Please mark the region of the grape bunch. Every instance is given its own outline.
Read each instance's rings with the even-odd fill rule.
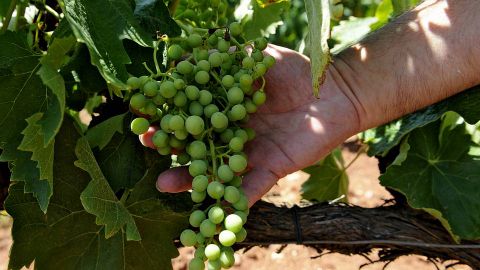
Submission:
[[[227,0],[189,0],[187,1],[180,1],[177,9],[175,14],[175,18],[179,20],[187,21],[189,25],[205,28],[213,28],[219,25],[227,25],[227,17],[226,15],[228,7],[228,3]]]
[[[131,130],[138,135],[146,132],[151,125],[160,126],[151,139],[161,155],[177,154],[177,162],[182,165],[188,165],[188,171],[193,178],[191,196],[192,201],[198,205],[189,217],[190,228],[181,233],[180,240],[183,246],[196,246],[194,258],[189,262],[189,269],[193,270],[204,269],[206,260],[208,260],[208,269],[230,268],[234,263],[234,252],[231,246],[245,239],[247,233],[243,226],[246,222],[248,213],[248,201],[241,187],[243,174],[247,168],[247,157],[243,150],[246,143],[254,139],[255,133],[253,129],[245,127],[251,113],[255,113],[258,107],[266,102],[264,73],[276,63],[274,58],[261,52],[267,47],[267,40],[263,38],[241,43],[242,26],[234,21],[229,27],[210,30],[194,28],[184,37],[173,39],[168,46],[167,55],[171,67],[167,71],[140,77],[129,77],[127,84],[131,90],[130,108],[140,116],[131,122]]]

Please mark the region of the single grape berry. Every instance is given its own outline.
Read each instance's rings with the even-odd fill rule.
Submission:
[[[246,69],[253,69],[253,68],[255,65],[255,60],[251,57],[247,57],[249,56],[245,57],[242,61],[242,67]]]
[[[212,126],[218,129],[223,129],[227,127],[228,125],[228,119],[226,115],[221,112],[215,112],[211,117],[211,122]]]
[[[135,118],[131,123],[131,129],[134,134],[139,135],[143,134],[148,131],[148,130],[150,124],[148,120],[144,118]]]
[[[190,214],[189,221],[190,225],[194,227],[199,227],[202,221],[206,219],[206,217],[205,213],[201,210],[196,210]]]
[[[168,134],[162,130],[157,130],[152,137],[152,141],[155,146],[159,148],[168,146],[169,138]]]
[[[173,130],[171,130],[169,124],[170,120],[173,115],[169,114],[168,114],[164,116],[163,116],[160,122],[160,126],[162,130],[168,133],[169,133]]]
[[[232,106],[231,112],[233,120],[236,121],[241,120],[245,118],[247,114],[247,112],[244,106],[240,104],[239,104]]]
[[[227,88],[231,88],[234,85],[235,81],[234,77],[230,75],[225,75],[222,79],[222,85]]]
[[[268,68],[272,67],[275,63],[276,60],[275,59],[273,56],[268,55],[266,56],[265,56],[262,62],[265,64],[267,68]]]
[[[152,101],[157,105],[163,105],[166,101],[166,99],[159,93],[158,92],[156,96],[152,98]]]
[[[261,50],[261,51],[265,50],[268,44],[268,42],[265,38],[261,37],[263,38],[259,38],[255,39],[254,44],[255,48]]]
[[[233,249],[231,248],[224,248],[221,253],[219,260],[221,263],[221,267],[225,268],[229,268],[233,266],[235,262],[234,253]]]
[[[250,87],[252,85],[253,81],[253,79],[251,75],[247,74],[242,74],[239,79],[240,87],[241,85],[243,90],[243,87]]]
[[[155,81],[149,81],[143,85],[143,91],[146,96],[152,97],[157,95],[157,92],[159,88],[158,83]]]
[[[204,109],[202,105],[198,102],[196,101],[194,101],[190,103],[189,109],[189,113],[192,115],[198,116],[202,116],[204,111]]]
[[[202,37],[200,35],[193,33],[195,34],[191,34],[187,39],[187,41],[188,45],[192,48],[195,48],[200,46],[202,42]]]
[[[197,67],[199,70],[206,71],[206,72],[210,71],[210,62],[209,62],[206,60],[202,60],[197,63]]]
[[[201,90],[199,93],[199,97],[198,101],[199,101],[201,105],[205,106],[211,103],[213,98],[212,94],[209,91],[205,90]]]
[[[187,229],[183,231],[180,236],[180,240],[182,244],[183,245],[187,247],[190,246],[194,246],[196,243],[196,233],[189,229]]]
[[[204,130],[204,123],[203,119],[198,116],[194,115],[193,116],[189,116],[186,120],[185,125],[186,129],[189,133],[193,135],[197,135],[201,134]]]
[[[238,233],[241,229],[243,225],[242,218],[235,214],[230,214],[225,218],[224,223],[226,229],[234,233]]]
[[[211,66],[214,67],[219,67],[222,63],[223,62],[221,54],[218,52],[213,52],[209,57],[209,61]]]
[[[208,179],[205,175],[199,175],[195,177],[194,178],[192,182],[192,189],[198,192],[201,192],[206,190],[208,185],[209,184]]]
[[[195,57],[195,58],[197,61],[208,60],[209,54],[207,50],[203,49],[200,49],[196,52]]]
[[[208,264],[208,270],[220,270],[222,266],[220,260],[214,260],[216,261],[209,260],[207,266]]]
[[[207,149],[205,143],[199,140],[196,140],[191,143],[190,144],[188,149],[189,151],[190,156],[194,159],[203,159],[205,158],[207,153]]]
[[[177,157],[177,162],[181,165],[186,165],[189,161],[190,163],[191,158],[190,157],[186,152],[184,152],[180,153]]]
[[[242,90],[240,88],[236,87],[233,87],[229,89],[227,93],[227,98],[230,104],[234,105],[242,102],[244,98],[244,94]]]
[[[127,79],[127,85],[129,88],[130,89],[138,89],[141,85],[141,80],[137,77],[131,77]]]
[[[218,105],[217,107],[215,104],[208,104],[208,105],[204,107],[204,113],[207,118],[211,118],[211,116],[215,113],[219,111]]]
[[[206,219],[200,223],[200,231],[203,235],[203,236],[207,238],[212,237],[215,235],[216,229],[216,224],[215,224],[208,219]]]
[[[234,176],[234,174],[233,172],[228,165],[224,164],[218,167],[217,173],[218,177],[225,182],[228,182],[232,180]]]
[[[251,54],[251,57],[257,62],[261,62],[263,60],[264,56],[262,52],[263,51],[257,50],[259,49],[254,49]]]
[[[241,155],[234,155],[229,158],[229,165],[231,169],[235,172],[241,172],[245,170],[247,166],[247,160]]]
[[[195,86],[194,85],[190,85],[185,88],[185,93],[188,99],[191,100],[197,100],[199,98],[199,94],[200,90]]]
[[[210,260],[214,261],[218,259],[219,259],[221,251],[219,247],[215,244],[210,244],[206,246],[205,250],[205,254],[209,261]]]
[[[205,200],[206,196],[206,191],[200,192],[196,192],[198,191],[193,190],[191,194],[191,198],[193,202],[198,203],[200,203]]]
[[[183,49],[178,44],[174,44],[170,46],[167,51],[167,57],[171,60],[176,60],[180,59],[183,53]]]
[[[146,103],[146,99],[144,95],[140,93],[137,93],[133,95],[130,100],[130,105],[133,109],[138,110],[142,109],[145,105]]]
[[[231,139],[229,143],[229,148],[234,152],[238,152],[243,150],[244,142],[245,141],[241,138],[239,137],[235,137]]]
[[[180,130],[184,129],[185,125],[184,126],[184,121],[182,117],[178,115],[173,115],[169,120],[169,128],[173,130],[173,131]]]
[[[213,222],[211,223],[217,224],[221,223],[224,219],[224,213],[223,209],[217,206],[214,206],[209,210],[208,215],[209,220]]]
[[[248,209],[248,200],[245,196],[241,195],[239,200],[235,203],[231,205],[237,210],[244,211]]]
[[[189,262],[188,269],[189,270],[204,270],[205,268],[205,266],[203,260],[198,258],[194,258]]]
[[[224,185],[219,182],[215,181],[210,183],[209,184],[207,188],[207,192],[210,197],[214,199],[221,199],[224,194]]]
[[[264,91],[256,91],[253,95],[252,100],[255,105],[259,106],[264,104],[266,100],[266,93],[265,95]]]
[[[210,78],[210,77],[209,73],[203,70],[199,70],[195,75],[195,81],[199,84],[205,84],[209,82]]]
[[[175,87],[173,82],[171,81],[163,81],[160,85],[160,91],[159,91],[162,96],[168,99],[174,97],[177,92],[177,90]]]
[[[230,129],[227,129],[225,130],[220,134],[220,138],[223,143],[229,143],[231,139],[235,136],[234,131]]]
[[[237,129],[235,132],[235,137],[237,137],[241,138],[244,142],[245,144],[248,140],[248,135],[246,131],[242,129]]]
[[[188,61],[182,61],[178,63],[176,67],[177,67],[177,71],[182,74],[185,75],[189,74],[193,72],[193,68],[194,68],[193,64]]]
[[[173,84],[174,82],[174,87],[178,90],[180,90],[184,88],[185,88],[185,81],[182,79],[174,79]]]
[[[226,39],[221,39],[218,41],[217,48],[219,52],[227,52],[229,50],[230,46],[230,42],[225,40]]]
[[[241,24],[237,22],[232,22],[229,26],[230,33],[234,36],[239,36],[241,34],[243,30]]]
[[[174,97],[174,105],[177,107],[182,107],[186,105],[187,103],[187,98],[186,94],[182,91],[178,91],[176,95]]]
[[[190,175],[194,177],[199,175],[203,175],[206,173],[207,169],[207,163],[206,165],[205,161],[199,160],[196,160],[192,161],[189,167],[189,171]]]
[[[225,188],[224,197],[224,199],[228,202],[232,204],[237,203],[240,198],[240,193],[238,189],[236,187],[232,186],[229,186]]]

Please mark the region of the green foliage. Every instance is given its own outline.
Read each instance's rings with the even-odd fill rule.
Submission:
[[[89,130],[86,136],[90,145],[92,149],[97,147],[101,150],[110,142],[113,136],[117,133],[123,134],[124,128],[124,120],[126,115],[125,113],[110,118],[91,128]]]
[[[244,35],[247,40],[252,40],[256,38],[264,36],[267,37],[272,34],[275,34],[277,27],[282,24],[282,20],[281,15],[287,11],[289,7],[289,1],[279,1],[263,6],[254,0],[251,3],[253,7],[253,12],[251,18],[247,18],[246,22],[244,24]]]

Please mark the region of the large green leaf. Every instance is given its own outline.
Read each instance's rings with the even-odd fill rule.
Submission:
[[[251,2],[253,9],[252,17],[248,19],[244,25],[244,34],[246,39],[251,40],[256,38],[265,36],[266,37],[276,32],[277,27],[283,23],[281,15],[289,8],[289,2],[287,1],[276,2],[262,7],[256,0],[252,0]]]
[[[456,112],[462,116],[468,123],[473,124],[480,120],[480,87],[474,87],[438,103],[430,106],[420,111],[408,115],[400,119],[379,127],[367,131],[363,134],[364,140],[370,145],[368,153],[370,156],[376,155],[386,155],[390,149],[397,145],[405,135],[415,129],[426,125],[439,119],[445,112],[452,111]]]
[[[172,242],[188,224],[187,216],[191,206],[187,196],[180,195],[174,196],[159,193],[155,188],[155,182],[159,173],[169,167],[170,159],[156,157],[142,180],[136,185],[126,201],[126,208],[134,217],[143,241],[126,241],[126,233],[122,231],[107,239],[105,237],[104,227],[95,224],[95,216],[86,212],[79,198],[81,193],[87,186],[91,180],[88,174],[74,165],[77,158],[74,150],[77,142],[80,137],[71,120],[67,117],[55,141],[54,193],[47,215],[43,214],[32,196],[24,193],[23,183],[17,183],[11,186],[6,204],[7,211],[15,219],[12,230],[14,242],[11,252],[9,268],[19,269],[30,264],[35,259],[35,269],[75,269],[79,270],[128,269],[142,270],[147,269],[171,269],[171,259],[179,254]]]
[[[165,34],[171,37],[179,36],[181,34],[181,30],[176,23],[170,16],[169,11],[163,0],[135,0],[136,6],[134,12],[134,17],[138,20],[143,31],[145,31],[149,34],[157,35],[157,30],[159,35]]]
[[[446,225],[447,229],[451,227],[452,234],[464,239],[480,239],[480,156],[474,156],[469,152],[472,146],[478,146],[471,141],[471,137],[466,131],[464,124],[442,124],[441,121],[436,121],[410,133],[403,143],[398,158],[380,178],[382,185],[395,189],[403,193],[412,207],[426,210],[438,218]]]
[[[344,162],[342,156],[341,152],[338,148],[318,163],[302,170],[310,175],[309,179],[302,185],[302,196],[304,199],[322,202],[334,200],[343,197],[340,201],[347,202],[348,185],[349,181]]]
[[[101,150],[107,145],[115,134],[118,133],[122,134],[124,129],[124,122],[126,114],[125,113],[110,118],[104,121],[90,129],[89,130],[86,136],[90,145],[91,149],[97,147]]]

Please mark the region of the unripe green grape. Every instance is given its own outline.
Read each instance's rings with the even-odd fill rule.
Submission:
[[[233,245],[236,241],[236,234],[228,230],[224,230],[220,232],[219,237],[219,242],[224,246],[229,247]]]
[[[233,130],[229,129],[227,129],[220,134],[220,138],[223,143],[229,143],[231,139],[235,136]]]
[[[243,156],[239,155],[234,155],[229,158],[229,165],[232,170],[233,171],[238,173],[241,172],[245,170],[247,166],[247,161]]]
[[[234,85],[235,81],[234,77],[230,75],[225,75],[222,79],[222,85],[227,88],[231,88]]]
[[[254,44],[255,48],[261,50],[261,51],[265,50],[268,44],[268,41],[264,38],[263,37],[255,39]]]
[[[168,99],[174,97],[177,92],[177,90],[174,86],[174,83],[170,81],[165,81],[160,84],[160,94],[164,97]]]
[[[197,51],[195,57],[197,61],[208,60],[209,54],[207,50],[201,49]]]
[[[190,85],[185,88],[185,93],[188,99],[191,100],[197,100],[199,97],[199,90],[196,86],[192,85]]]
[[[229,186],[225,188],[224,197],[225,200],[230,203],[233,204],[239,201],[240,197],[240,193],[236,187],[232,186]]]
[[[141,113],[146,114],[150,116],[155,116],[157,113],[157,108],[153,101],[149,100],[148,100],[145,106],[140,111]]]
[[[210,197],[214,199],[221,199],[224,194],[224,185],[219,182],[215,181],[214,181],[210,183],[209,184],[207,188],[207,192]]]
[[[164,147],[168,146],[169,138],[168,134],[162,130],[157,130],[152,137],[152,141],[155,146],[158,147]]]
[[[177,162],[181,165],[186,165],[189,161],[190,163],[191,158],[190,157],[186,152],[184,152],[180,153],[177,157]]]
[[[245,118],[246,114],[247,114],[246,110],[244,106],[240,104],[236,104],[238,105],[234,105],[231,109],[232,116],[235,122],[236,121],[240,120],[244,118]]]
[[[206,190],[208,185],[209,184],[208,179],[205,175],[199,175],[195,177],[194,178],[192,182],[192,189],[198,192],[202,192]]]
[[[242,32],[243,31],[242,26],[240,23],[236,22],[232,22],[229,26],[230,33],[234,36],[239,36]]]
[[[253,69],[253,68],[255,65],[255,60],[251,57],[247,57],[249,56],[245,57],[242,61],[242,67],[246,69]]]
[[[174,87],[178,90],[180,90],[184,88],[185,86],[185,81],[182,79],[174,79],[173,84],[174,82]]]
[[[238,152],[243,150],[244,142],[245,141],[241,138],[239,137],[235,137],[231,139],[229,143],[229,148],[234,152]]]
[[[191,198],[194,203],[200,203],[205,200],[206,196],[206,192],[205,191],[201,192],[198,192],[194,190],[191,193]]]
[[[266,100],[266,93],[265,95],[264,91],[256,91],[253,95],[252,100],[255,105],[259,106],[264,104]]]
[[[208,62],[209,60],[211,67],[219,67],[222,63],[223,62],[221,54],[219,52],[215,52],[211,54],[210,54]]]
[[[254,77],[258,78],[262,76],[266,73],[267,69],[266,65],[262,63],[257,63],[255,66],[253,76],[254,74]]]
[[[214,104],[210,104],[204,107],[204,113],[207,118],[211,118],[211,116],[215,113],[219,111],[219,108]]]
[[[275,63],[276,61],[274,57],[269,55],[268,55],[266,56],[265,56],[262,62],[266,65],[267,69],[268,68],[272,67]]]
[[[186,105],[187,103],[187,98],[186,94],[182,91],[178,91],[176,95],[174,97],[174,103],[176,107],[182,107]]]
[[[188,266],[188,270],[204,270],[205,268],[204,261],[198,258],[195,258],[190,261]]]
[[[174,44],[170,46],[167,51],[167,57],[171,60],[176,60],[180,59],[183,53],[183,49],[178,44]]]
[[[247,74],[244,74],[240,76],[239,81],[240,85],[244,87],[250,87],[252,84],[253,83],[253,79],[251,75]]]
[[[209,260],[208,263],[208,270],[220,270],[222,266],[221,267],[221,262],[218,260],[213,260],[215,261]]]
[[[248,141],[250,141],[254,139],[256,135],[255,131],[251,128],[246,128],[244,129],[248,136]]]
[[[234,233],[238,233],[241,229],[243,225],[243,223],[241,217],[235,214],[231,214],[227,216],[224,221],[224,225],[226,229]]]
[[[244,225],[247,221],[247,218],[248,214],[246,212],[242,211],[235,211],[234,214],[239,215],[237,216],[241,217],[243,223]],[[239,193],[240,195],[240,192]]]
[[[177,139],[181,140],[185,140],[188,136],[188,131],[187,133],[186,129],[179,129],[181,130],[176,130],[174,131],[174,135]]]
[[[160,122],[160,125],[161,129],[167,133],[170,133],[172,131],[169,125],[170,120],[172,116],[171,114],[166,114],[168,115],[163,116]]]
[[[229,182],[229,185],[239,188],[237,187],[241,187],[243,179],[242,181],[242,178],[239,176],[234,176],[233,180]]]
[[[218,41],[217,48],[219,52],[227,52],[229,50],[230,46],[230,42],[225,40],[226,39],[221,39]]]
[[[146,103],[146,99],[144,95],[140,93],[137,93],[133,95],[130,100],[130,105],[133,109],[138,110],[142,109],[145,105]]]
[[[215,47],[218,43],[218,37],[215,35],[211,35],[207,40],[208,44],[213,47],[214,45]]]
[[[184,75],[185,75],[189,74],[193,72],[193,68],[194,68],[193,64],[188,61],[184,60],[184,61],[179,62],[176,67],[178,72]]]
[[[171,147],[169,146],[165,146],[167,147],[162,147],[157,149],[157,151],[159,154],[164,156],[172,154],[171,153]]]
[[[194,20],[196,19],[196,14],[194,10],[191,9],[187,9],[183,12],[182,17]]]
[[[210,72],[210,62],[206,60],[202,60],[197,63],[197,66],[200,70],[208,72],[209,70]]]
[[[201,247],[197,247],[194,253],[194,258],[197,258],[202,260],[203,261],[207,260],[206,259],[205,253],[205,247],[203,246],[199,246]],[[204,242],[204,237],[201,233],[198,233],[197,236],[197,242],[200,244]],[[200,243],[198,240],[199,236],[201,238],[203,238],[203,241]]]
[[[190,225],[194,227],[199,227],[202,221],[206,219],[206,217],[205,213],[201,210],[196,210],[190,214],[189,221]]]
[[[200,46],[202,42],[202,37],[200,35],[193,33],[195,34],[191,34],[187,39],[187,41],[188,45],[192,48],[195,48]]]
[[[150,81],[146,83],[145,83],[142,88],[143,91],[146,96],[152,97],[157,95],[157,92],[159,88],[158,83],[155,81]]]
[[[247,233],[247,231],[243,228],[238,232],[236,234],[236,242],[242,242],[246,239]]]
[[[199,70],[195,75],[195,81],[199,84],[205,84],[209,82],[210,81],[210,77],[209,73],[203,70]]]
[[[178,139],[173,135],[170,136],[169,144],[171,147],[176,149],[180,150],[184,149],[186,145],[186,141],[180,140]]]
[[[197,232],[196,239],[197,239],[197,243],[203,245],[205,242],[205,237],[199,232],[198,234]],[[206,260],[206,257],[205,258]]]
[[[141,85],[141,80],[137,77],[130,77],[129,79],[128,77],[126,84],[127,82],[127,86],[131,89],[139,89],[139,88]]]
[[[201,134],[204,130],[204,123],[203,119],[198,116],[194,115],[187,117],[185,124],[185,127],[188,132],[193,135],[197,135]]]
[[[235,262],[234,253],[233,249],[231,248],[224,248],[221,253],[219,260],[221,262],[221,266],[224,268],[228,268],[227,269],[233,266]]]
[[[190,103],[189,109],[189,113],[192,115],[198,116],[202,116],[203,114],[204,109],[202,105],[198,102],[196,101],[194,101]]]
[[[219,167],[217,171],[218,177],[225,182],[228,182],[232,180],[234,176],[234,174],[233,172],[228,165],[225,164],[220,166]]]
[[[248,200],[245,195],[241,195],[239,200],[235,203],[231,205],[237,210],[244,211],[248,209]]]
[[[223,29],[217,29],[214,33],[214,35],[220,38],[224,36],[225,32],[224,33]]]
[[[248,140],[248,134],[245,130],[241,129],[237,129],[235,132],[235,137],[238,137],[242,139],[245,144]]]
[[[144,118],[135,118],[131,123],[131,129],[134,134],[139,135],[143,134],[148,131],[149,126],[150,124],[148,120]]]
[[[222,222],[224,218],[224,213],[223,209],[217,206],[211,207],[208,213],[208,217],[211,222],[215,224],[218,224]]]
[[[200,231],[203,235],[204,237],[209,238],[214,236],[216,232],[216,225],[208,219],[206,219],[200,223]]]
[[[165,104],[166,100],[160,93],[156,93],[158,94],[156,96],[152,98],[152,101],[157,105],[161,105]]]
[[[190,246],[194,246],[196,243],[196,233],[189,229],[183,230],[180,236],[180,240],[182,244],[183,245],[187,247]]]
[[[221,252],[219,247],[215,244],[210,244],[206,246],[205,250],[205,254],[208,259],[209,260],[214,261],[218,259],[219,259],[220,255]]]
[[[246,109],[247,112],[251,114],[256,112],[257,110],[257,105],[255,105],[251,99],[247,98],[248,99],[245,99],[244,105]]]
[[[215,112],[211,117],[211,123],[214,128],[221,129],[226,128],[228,125],[228,119],[226,115],[221,112]]]
[[[169,128],[174,131],[179,130],[180,130],[184,129],[185,125],[184,120],[181,116],[177,115],[173,115],[169,120]]]
[[[233,87],[229,89],[227,93],[227,98],[230,104],[234,105],[242,102],[244,98],[244,94],[242,90],[240,88],[236,87]]]
[[[237,82],[239,82],[242,75],[247,74],[247,71],[243,69],[240,69],[239,71],[234,74],[234,77]]]
[[[194,159],[203,159],[205,158],[207,153],[207,149],[205,143],[201,141],[197,140],[196,140],[189,144],[189,152],[190,156]]]
[[[203,175],[206,174],[207,170],[207,163],[206,165],[205,161],[199,160],[196,160],[192,161],[189,167],[189,171],[190,175],[194,177],[199,175]]]
[[[213,98],[212,94],[209,91],[205,90],[201,90],[199,93],[199,101],[201,105],[205,106],[211,103]]]
[[[260,62],[264,59],[264,55],[263,55],[262,51],[258,50],[259,49],[254,49],[251,54],[251,56],[256,62]]]

